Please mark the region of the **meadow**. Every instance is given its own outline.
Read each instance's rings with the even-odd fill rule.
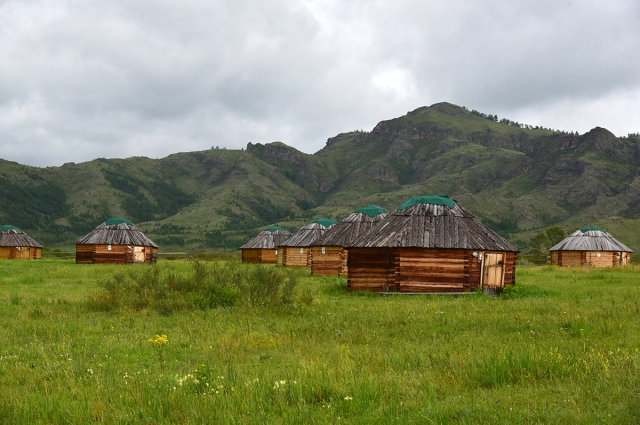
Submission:
[[[184,303],[161,309],[142,303],[100,304],[105,284],[120,273],[149,274],[152,266],[78,265],[68,260],[0,261],[0,423],[101,423],[344,424],[392,423],[445,424],[511,423],[606,424],[638,423],[640,419],[640,268],[636,266],[607,270],[586,268],[518,267],[517,285],[496,299],[479,293],[463,296],[428,295],[412,296],[348,293],[345,278],[311,277],[308,270],[300,271],[299,282],[286,302],[263,303],[241,302],[190,306]],[[164,261],[155,266],[187,280],[194,270],[189,261]],[[233,265],[250,273],[254,265]]]

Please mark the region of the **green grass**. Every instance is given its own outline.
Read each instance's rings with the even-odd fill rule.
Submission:
[[[518,284],[496,299],[485,296],[405,296],[383,297],[374,294],[346,292],[346,279],[305,275],[291,304],[254,307],[244,304],[229,308],[184,310],[166,316],[149,309],[102,312],[91,309],[90,297],[102,290],[97,283],[123,269],[137,273],[147,272],[144,266],[77,265],[65,260],[44,260],[35,262],[1,261],[0,268],[0,423],[312,423],[635,423],[640,419],[639,366],[640,269],[633,267],[613,270],[563,269],[548,267],[518,268]],[[187,261],[160,264],[188,277],[193,267]],[[169,344],[158,346],[148,341],[167,334]]]

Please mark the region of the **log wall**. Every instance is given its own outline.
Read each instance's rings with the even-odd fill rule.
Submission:
[[[311,249],[311,273],[314,275],[339,275],[341,272],[343,261],[342,254],[343,248],[338,246],[327,246],[323,247],[319,246],[313,246]],[[322,248],[326,251],[323,255]]]
[[[277,263],[276,249],[256,249],[246,248],[242,250],[242,262],[247,263],[269,264],[273,264]]]
[[[23,259],[27,260],[32,259],[42,259],[42,248],[32,247],[21,247],[18,250],[17,247],[0,247],[0,259]]]
[[[551,265],[576,267],[583,266],[606,267],[611,267],[621,265],[630,264],[631,258],[631,253],[623,251],[619,257],[618,252],[606,251],[595,252],[589,251],[553,251],[551,254]]]
[[[353,290],[365,290],[377,292],[463,292],[472,291],[481,286],[482,264],[471,250],[408,248],[349,248],[347,258],[348,289]],[[514,285],[517,253],[504,253],[504,285]]]
[[[76,246],[76,263],[95,264],[129,264],[134,262],[134,248],[127,245],[111,245],[110,251],[108,245],[88,245],[80,244]],[[154,263],[157,261],[157,254],[158,248],[148,246],[144,248],[145,262]]]
[[[278,247],[278,265],[289,267],[307,267],[311,265],[311,248],[289,247]]]

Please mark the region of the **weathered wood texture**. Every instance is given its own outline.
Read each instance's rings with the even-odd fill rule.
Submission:
[[[290,247],[309,247],[329,229],[334,226],[326,227],[318,223],[310,223],[302,228],[288,239],[280,244],[279,246]]]
[[[246,263],[269,264],[273,264],[277,263],[276,249],[246,249],[242,249],[242,262]]]
[[[157,248],[149,246],[143,247],[136,247],[129,245],[96,245],[76,244],[76,263],[83,264],[129,264],[137,262],[155,263],[157,260]],[[142,256],[135,256],[135,250],[142,252]]]
[[[33,259],[42,259],[42,248],[25,246],[19,247],[14,247],[0,246],[0,259],[22,259],[26,260]]]
[[[631,260],[631,252],[607,251],[600,251],[596,252],[588,251],[551,251],[551,264],[556,266],[575,267],[584,266],[607,267],[630,264]]]
[[[159,247],[135,226],[124,223],[109,225],[103,223],[94,229],[94,230],[77,241],[75,245],[114,245],[148,246],[157,248]]]
[[[367,231],[387,217],[388,213],[381,213],[374,217],[368,215],[361,212],[354,212],[329,229],[319,238],[313,243],[311,259],[311,270],[312,274],[325,275],[347,275],[347,251],[342,248],[348,245],[360,235]],[[325,249],[325,254],[321,254],[323,246]],[[320,262],[316,266],[316,259]]]
[[[338,275],[342,272],[343,264],[343,257],[342,252],[345,250],[340,246],[313,246],[311,249],[311,273],[314,275]]]
[[[404,248],[349,248],[348,253],[348,288],[353,291],[358,290],[365,290],[377,292],[406,292],[410,293],[427,292],[471,292],[481,285],[483,272],[480,254],[487,256],[481,251],[444,249]],[[485,277],[495,287],[515,284],[515,265],[517,253],[495,253],[496,262],[486,269]]]
[[[361,235],[345,247],[396,248],[402,247],[411,248],[430,248],[463,249],[506,252],[518,252],[519,250],[502,237],[482,223],[469,212],[457,204],[452,208],[443,205],[425,204],[418,204],[402,210],[396,210],[383,220]]]
[[[615,252],[633,252],[631,249],[616,239],[608,232],[597,230],[591,230],[584,232],[581,229],[576,231],[548,250],[551,252],[560,251],[581,251],[600,252],[604,251]]]
[[[274,249],[279,246],[286,241],[292,236],[292,233],[286,230],[270,231],[266,230],[261,232],[255,237],[240,247],[242,250],[247,249]]]
[[[0,230],[0,259],[40,259],[42,255],[42,246],[23,231],[10,225],[8,230]]]
[[[288,267],[306,267],[310,266],[311,262],[311,249],[303,247],[282,247],[282,246],[278,248],[277,263],[278,265]]]

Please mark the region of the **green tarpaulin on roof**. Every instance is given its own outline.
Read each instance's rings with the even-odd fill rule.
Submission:
[[[280,230],[288,231],[288,229],[278,226],[273,226],[266,229],[265,230],[270,232],[274,232]]]
[[[353,212],[358,213],[362,213],[367,215],[373,218],[383,213],[387,213],[389,212],[385,209],[381,207],[374,205],[369,205],[369,206],[358,209]]]
[[[119,217],[115,217],[107,220],[105,222],[106,225],[113,225],[120,224],[124,223],[128,225],[133,226],[133,223],[130,221],[126,219]]]
[[[609,233],[605,230],[594,226],[590,226],[588,227],[582,228],[579,230],[583,233],[587,233],[589,231],[599,231],[605,233]]]
[[[0,231],[18,230],[21,230],[18,227],[10,225],[2,225],[4,226],[0,226]]]
[[[427,195],[426,196],[416,197],[410,199],[398,207],[398,211],[403,210],[418,204],[429,204],[446,206],[453,209],[457,202],[445,195],[441,196]]]
[[[313,223],[314,223],[322,225],[325,227],[329,227],[333,225],[337,224],[337,222],[333,220],[326,218],[321,218],[310,222]]]

